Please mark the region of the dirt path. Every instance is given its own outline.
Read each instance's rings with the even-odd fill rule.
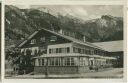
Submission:
[[[52,78],[53,79],[58,79],[73,78],[122,78],[123,76],[123,68],[112,68],[114,69],[102,70],[97,72],[93,72],[78,74],[71,74],[57,75],[48,75],[48,79]],[[46,78],[45,75],[17,75],[19,76],[8,77],[11,78],[20,78],[25,79],[29,78],[40,79],[45,79]]]

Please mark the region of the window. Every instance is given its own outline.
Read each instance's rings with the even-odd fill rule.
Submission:
[[[45,62],[43,58],[42,60],[42,66],[46,65],[45,64]]]
[[[51,66],[52,64],[51,58],[49,58],[48,61],[48,65]]]
[[[97,49],[97,54],[100,55],[100,51],[98,50]]]
[[[75,47],[73,47],[73,51],[75,54]]]
[[[46,41],[45,37],[41,37],[40,40],[41,42],[45,42]]]
[[[74,58],[71,58],[71,66],[74,66],[75,65]]]
[[[88,65],[88,60],[85,56],[83,59],[83,63],[84,67],[86,65]]]
[[[84,65],[83,60],[83,58],[80,58],[80,66],[83,66]]]
[[[94,53],[93,49],[92,51],[91,49],[91,55],[95,54]]]
[[[59,62],[58,58],[54,58],[55,64],[55,66],[58,66]]]
[[[62,48],[59,48],[59,53],[62,53]]]
[[[90,60],[90,66],[91,66],[95,65],[93,64],[93,60]]]
[[[81,49],[81,53],[84,54],[84,49]]]
[[[70,48],[68,46],[67,48],[67,53],[71,52],[70,51]]]
[[[67,66],[67,58],[64,58],[64,66]]]
[[[51,40],[49,41],[56,41],[57,39],[57,37],[55,36],[51,36]]]
[[[96,50],[94,50],[94,54],[96,54]]]
[[[56,53],[59,53],[59,48],[56,48]]]
[[[88,51],[89,55],[91,55],[91,51],[89,49]]]
[[[38,50],[36,49],[32,52],[34,53],[32,54],[37,56],[38,54]]]
[[[49,49],[49,54],[54,53],[69,53],[70,52],[70,48],[68,47],[64,48],[57,48]]]
[[[49,66],[60,66],[61,64],[61,58],[50,58],[49,61]]]
[[[65,61],[65,66],[70,66],[70,58],[65,58],[64,63]]]
[[[73,47],[73,52],[76,53],[87,54],[87,50],[85,49],[84,49]]]
[[[68,57],[69,58],[65,58],[63,59],[64,63],[64,66],[74,66],[75,64],[74,58]]]
[[[59,62],[58,64],[60,67],[62,63],[61,62],[61,58],[59,58]]]
[[[49,54],[51,54],[51,49],[49,49]]]
[[[81,49],[79,47],[78,49],[78,53],[81,53]]]
[[[73,51],[74,53],[78,53],[78,48],[74,47],[73,46]]]
[[[32,39],[30,44],[35,44],[36,43],[36,39]]]
[[[85,50],[85,54],[88,54],[88,50],[86,48]]]
[[[56,53],[56,48],[52,49],[54,51],[51,53]]]
[[[88,54],[86,52],[86,49],[84,49],[84,54]]]
[[[40,66],[42,65],[41,60],[42,59],[38,59],[39,63],[39,67]]]
[[[49,64],[50,66],[54,66],[54,58],[50,58],[49,60]]]
[[[62,53],[67,53],[66,50],[66,48],[62,48]]]
[[[67,62],[66,65],[69,66],[70,66],[70,58],[67,58]]]
[[[54,58],[55,64],[55,66],[60,66],[61,64],[61,58]]]
[[[96,50],[96,54],[98,55],[98,50]]]

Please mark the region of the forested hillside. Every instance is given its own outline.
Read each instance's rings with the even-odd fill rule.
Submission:
[[[123,38],[123,18],[121,17],[116,17],[109,15],[102,15],[101,18],[94,19],[86,21],[83,21],[79,19],[69,15],[64,16],[59,14],[58,16],[55,16],[47,12],[41,11],[37,9],[20,9],[16,7],[12,6],[6,6],[5,9],[5,37],[6,47],[9,47],[14,46],[22,41],[26,38],[36,30],[43,28],[45,28],[51,30],[54,28],[56,31],[56,29],[58,30],[62,28],[64,28],[72,30],[78,31],[83,34],[86,35],[86,40],[89,42],[101,42],[105,41],[122,40]]]

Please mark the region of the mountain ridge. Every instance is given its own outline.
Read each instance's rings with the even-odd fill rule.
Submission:
[[[79,32],[86,36],[86,40],[89,42],[99,42],[110,41],[119,40],[123,40],[123,18],[121,17],[116,17],[109,15],[102,15],[101,18],[94,19],[83,22],[77,18],[74,18],[69,16],[65,16],[61,15],[55,16],[47,12],[44,12],[37,9],[20,9],[14,6],[5,6],[5,40],[6,46],[16,45],[18,43],[22,41],[36,30],[43,28],[45,28],[51,30],[54,28],[55,30],[64,29],[74,30]]]

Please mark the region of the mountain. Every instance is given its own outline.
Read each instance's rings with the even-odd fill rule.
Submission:
[[[82,26],[85,27],[80,30],[83,34],[87,35],[85,34],[88,34],[89,40],[87,41],[94,42],[100,42],[109,41],[118,40],[122,40],[123,38],[123,18],[119,17],[115,17],[108,15],[104,15],[100,18],[96,19],[85,22],[86,23]]]
[[[42,11],[37,9],[20,9],[14,6],[8,5],[10,6],[5,6],[5,40],[6,46],[7,48],[13,46],[14,46],[22,41],[26,38],[36,30],[43,28],[45,28],[51,30],[58,30],[62,28],[66,29],[71,30],[77,31],[85,35],[86,37],[86,41],[91,42],[101,42],[105,41],[122,40],[123,38],[123,18],[121,17],[116,17],[109,15],[102,15],[101,18],[94,19],[86,21],[83,21],[79,19],[69,15],[63,16],[59,14],[57,15],[59,16],[55,16],[47,12]]]

